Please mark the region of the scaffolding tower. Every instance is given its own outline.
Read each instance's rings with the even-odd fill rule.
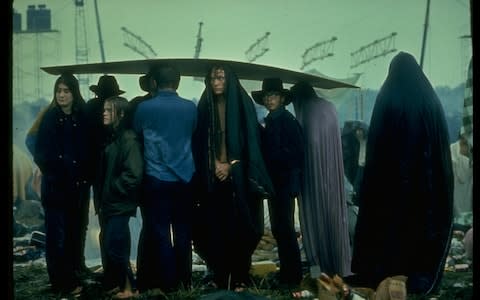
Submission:
[[[46,80],[47,74],[41,72],[40,66],[54,63],[60,54],[59,39],[60,41],[60,31],[51,29],[51,11],[44,5],[29,5],[27,9],[27,30],[22,30],[22,14],[17,12],[13,13],[14,24],[12,38],[13,55],[12,64],[12,73],[13,83],[12,97],[13,103],[17,103],[25,101],[32,102],[40,98],[51,99],[52,97],[51,83]]]
[[[85,15],[84,0],[74,0],[75,6],[75,60],[77,64],[83,64],[88,63],[88,50],[87,35],[85,19]],[[80,88],[81,93],[86,99],[90,99],[90,95],[89,86],[90,78],[88,74],[79,74],[78,77]]]
[[[200,21],[196,38],[196,43],[195,47],[194,58],[199,58],[200,56],[203,39],[202,34],[202,30],[203,22]],[[197,76],[193,78],[194,81],[198,81],[202,82],[204,79],[203,77],[199,77]]]
[[[468,66],[469,63],[471,58],[472,48],[472,42],[471,35],[463,35],[459,37],[460,43],[460,66],[461,64],[460,74],[461,82],[465,82],[467,78],[467,74]]]
[[[391,34],[385,37],[376,40],[366,45],[361,47],[357,50],[351,53],[352,63],[350,67],[351,68],[359,67],[358,66],[369,62],[380,57],[383,57],[398,50],[395,47],[395,38],[397,34],[396,32],[392,32]],[[360,88],[358,96],[355,103],[355,118],[358,119],[363,120],[364,116],[364,92]]]
[[[385,56],[396,51],[395,44],[395,38],[398,33],[394,32],[389,35],[380,39],[378,39],[366,45],[351,53],[352,63],[350,68],[354,68],[360,65],[380,57]]]
[[[315,61],[324,59],[325,58],[333,56],[333,52],[334,44],[337,39],[334,35],[331,39],[319,42],[306,49],[302,56],[302,66],[299,68],[302,70],[308,65]]]

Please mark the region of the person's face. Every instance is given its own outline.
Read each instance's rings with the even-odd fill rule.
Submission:
[[[469,155],[469,146],[467,140],[465,138],[461,137],[459,140],[459,144],[460,148],[459,150],[462,155],[467,156]]]
[[[361,141],[362,140],[364,139],[364,130],[360,128],[357,128],[355,132],[357,139]]]
[[[103,119],[103,124],[107,126],[110,125],[112,125],[114,123],[115,115],[115,111],[114,113],[112,102],[108,101],[106,101],[104,102]]]
[[[64,109],[67,108],[71,108],[73,104],[73,95],[69,88],[63,83],[59,83],[56,90],[55,95],[55,97],[56,101],[60,108]]]
[[[225,77],[225,71],[222,69],[213,69],[210,75],[210,83],[212,88],[215,95],[219,95],[224,93],[225,89],[226,82]]]
[[[264,105],[269,111],[273,111],[280,107],[283,104],[284,100],[284,96],[280,94],[282,93],[276,92],[268,92],[264,95],[263,99]]]

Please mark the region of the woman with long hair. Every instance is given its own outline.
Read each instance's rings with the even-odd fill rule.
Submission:
[[[89,200],[89,189],[91,173],[90,162],[90,151],[87,124],[84,112],[84,100],[80,93],[78,79],[71,74],[62,74],[57,79],[54,86],[54,100],[55,105],[51,105],[45,113],[39,126],[33,159],[43,173],[41,199],[45,214],[46,242],[46,256],[47,268],[52,289],[62,293],[72,293],[76,294],[81,292],[80,279],[75,271],[77,259],[81,254],[82,249],[79,244],[83,232],[82,227],[83,218],[79,211]]]

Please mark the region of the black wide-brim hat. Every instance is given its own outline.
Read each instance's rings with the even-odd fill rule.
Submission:
[[[291,99],[292,97],[291,93],[288,89],[284,89],[282,80],[279,78],[267,78],[262,81],[262,90],[258,91],[252,91],[251,94],[253,99],[256,103],[260,105],[264,105],[263,98],[266,93],[271,92],[278,92],[284,96],[284,105],[286,106],[291,103]]]
[[[115,77],[110,75],[104,75],[100,77],[97,85],[92,85],[88,88],[93,92],[99,97],[103,98],[107,98],[113,96],[117,96],[122,94],[126,92],[122,90],[121,90]]]

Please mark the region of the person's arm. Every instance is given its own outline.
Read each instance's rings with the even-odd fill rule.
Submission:
[[[135,110],[132,113],[132,128],[136,133],[138,135],[141,137],[142,137],[142,126],[141,122],[142,106],[139,104],[135,106]]]
[[[45,174],[49,173],[56,163],[52,161],[52,156],[55,155],[52,151],[51,143],[53,142],[52,140],[54,137],[54,122],[51,122],[48,114],[45,114],[40,123],[38,131],[36,135],[35,149],[33,152],[34,157],[34,161],[37,165],[42,173]]]
[[[118,177],[113,180],[112,187],[113,191],[119,193],[120,195],[127,196],[130,192],[138,187],[141,183],[143,176],[144,165],[142,149],[141,145],[136,137],[131,137],[123,139],[121,147],[122,163],[122,169],[121,173]]]
[[[304,150],[304,145],[303,132],[297,120],[292,116],[287,117],[289,118],[285,118],[285,122],[283,128],[283,133],[281,133],[286,139],[283,144],[279,152],[277,153],[279,161],[284,161],[288,163],[289,169],[294,169],[303,168]]]
[[[35,150],[35,145],[39,128],[44,116],[49,107],[50,107],[54,105],[51,105],[48,107],[43,108],[38,114],[34,122],[29,130],[26,135],[25,143],[28,150],[31,154],[33,157]]]
[[[32,156],[34,156],[35,150],[35,146],[37,137],[37,133],[35,132],[36,133],[27,134],[25,139],[25,143],[28,150]]]

